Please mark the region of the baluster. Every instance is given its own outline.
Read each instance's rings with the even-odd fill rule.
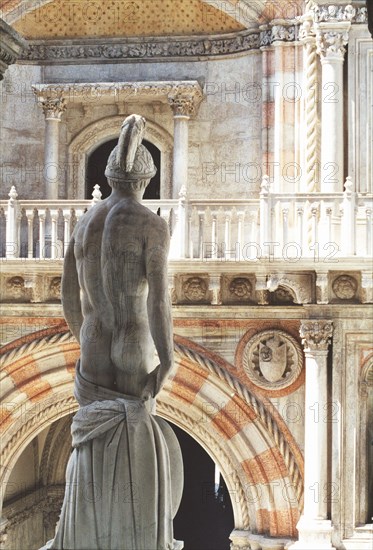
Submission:
[[[64,223],[64,255],[65,257],[70,240],[70,224],[71,216],[70,212],[63,211]]]
[[[231,211],[226,211],[225,214],[225,222],[224,235],[225,249],[224,253],[225,259],[229,259],[228,258],[231,252],[230,248],[231,244]]]
[[[326,236],[327,240],[326,243],[331,243],[332,241],[332,209],[331,207],[327,207],[325,212],[327,217],[326,230]]]
[[[199,258],[203,260],[204,250],[204,246],[203,248],[204,242],[204,212],[199,212]]]
[[[100,190],[100,186],[97,184],[95,184],[93,190],[92,194],[91,206],[94,206],[96,203],[101,201],[102,194]]]
[[[33,218],[34,220],[33,212],[27,211],[26,212],[28,224],[28,258],[31,259],[33,258]]]
[[[319,205],[317,203],[313,203],[310,208],[312,217],[311,220],[311,234],[312,244],[316,246],[318,242],[317,219],[319,209]]]
[[[57,218],[58,214],[56,211],[52,211],[51,214],[51,220],[52,224],[51,231],[51,259],[55,259],[59,256],[57,252]]]
[[[188,216],[188,240],[189,258],[192,259],[193,259],[194,255],[193,245],[192,234],[192,213],[190,212]]]
[[[45,257],[45,214],[40,214],[39,212],[39,258],[42,259]]]
[[[298,207],[297,210],[297,222],[296,226],[297,230],[297,235],[295,241],[300,246],[301,252],[301,256],[305,255],[304,254],[304,248],[303,227],[303,218],[304,212],[303,207]]]
[[[237,237],[239,248],[239,257],[241,257],[242,252],[244,243],[243,242],[243,236],[244,216],[244,212],[240,211],[239,211],[237,215],[238,219],[237,224]]]
[[[356,252],[356,237],[355,233],[356,225],[356,194],[354,190],[354,184],[351,178],[347,176],[345,184],[345,189],[343,199],[343,210],[341,238],[343,250],[346,255],[354,255]]]
[[[264,249],[264,243],[271,241],[271,206],[270,185],[269,176],[265,175],[262,180],[261,186],[260,197],[260,246],[263,251]]]
[[[217,213],[212,211],[211,237],[212,243],[212,250],[211,255],[212,259],[217,259],[217,250],[218,246],[217,239]]]
[[[289,210],[288,206],[286,206],[282,209],[282,213],[283,237],[283,246],[286,246],[288,243],[288,218]]]
[[[19,253],[19,249],[18,230],[17,226],[18,208],[18,203],[17,199],[18,195],[15,186],[12,186],[8,194],[9,198],[7,211],[6,222],[6,258],[14,258],[18,257]]]
[[[372,254],[372,211],[369,207],[366,210],[366,255],[371,256]]]

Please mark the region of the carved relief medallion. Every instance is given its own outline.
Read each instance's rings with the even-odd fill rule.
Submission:
[[[280,330],[265,330],[255,335],[247,344],[243,356],[243,364],[245,372],[251,382],[263,389],[281,389],[290,386],[300,374],[303,364],[303,356],[301,348],[297,341],[291,336],[285,332]]]
[[[60,300],[61,298],[61,277],[55,277],[51,280],[50,284],[49,289],[50,298]]]
[[[347,275],[340,275],[333,281],[332,285],[332,289],[337,298],[346,300],[355,298],[358,286],[358,284],[355,278],[351,276]]]
[[[245,299],[250,299],[252,294],[252,285],[249,279],[241,277],[235,277],[231,282],[229,286],[229,290],[231,294],[232,294],[238,298]]]
[[[198,302],[206,299],[207,285],[206,281],[200,277],[190,277],[183,283],[182,288],[184,295],[186,299],[192,302]]]

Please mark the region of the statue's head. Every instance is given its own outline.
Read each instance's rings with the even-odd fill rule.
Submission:
[[[134,191],[141,191],[145,189],[151,179],[156,173],[156,169],[151,154],[141,142],[144,135],[146,122],[144,118],[134,114],[127,117],[123,122],[117,146],[114,148],[109,157],[105,172],[109,185],[114,188],[130,189]]]

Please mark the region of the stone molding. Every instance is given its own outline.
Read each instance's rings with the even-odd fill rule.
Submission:
[[[29,49],[22,58],[22,62],[65,63],[89,63],[93,61],[126,61],[166,59],[176,59],[225,56],[258,49],[260,44],[260,35],[257,30],[232,33],[225,36],[197,36],[192,38],[188,37],[163,37],[120,39],[71,40],[68,44],[66,40],[42,41],[30,41]]]
[[[27,42],[10,26],[6,22],[0,18],[0,29],[1,33],[0,48],[0,80],[3,80],[3,75],[9,65],[15,63],[18,58],[20,58],[27,47]]]
[[[195,113],[203,97],[203,91],[197,80],[186,80],[184,81],[143,81],[133,82],[71,83],[37,84],[32,85],[32,89],[38,101],[47,104],[51,109],[55,102],[58,110],[59,100],[63,104],[85,103],[89,104],[107,100],[117,103],[134,100],[147,102],[162,101],[170,101],[177,104],[184,104],[187,98],[188,108]]]
[[[298,26],[282,20],[274,20],[271,24],[271,28],[265,27],[248,31],[244,31],[224,36],[197,36],[192,39],[188,37],[154,37],[150,39],[143,39],[135,38],[120,40],[113,38],[106,40],[101,39],[91,40],[72,40],[68,43],[64,40],[44,41],[38,40],[30,41],[29,47],[22,58],[23,62],[52,63],[89,63],[93,61],[105,62],[167,59],[165,60],[181,60],[187,58],[209,58],[233,55],[259,49],[260,47],[269,46],[275,41],[288,42],[293,42],[297,40],[298,32]]]
[[[302,344],[304,345],[305,351],[327,351],[333,332],[333,321],[317,320],[302,320],[300,328],[300,335],[302,339]]]

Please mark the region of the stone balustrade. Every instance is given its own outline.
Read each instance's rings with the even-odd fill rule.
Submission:
[[[182,192],[179,199],[145,200],[144,204],[167,221],[171,232],[171,243],[170,258],[177,260],[191,260],[254,261],[262,259],[284,259],[290,262],[309,259],[317,261],[321,258],[332,262],[342,258],[369,258],[372,253],[372,214],[371,197],[354,192],[351,180],[347,178],[344,193],[305,193],[285,194],[271,193],[267,179],[263,181],[260,198],[235,200],[231,199],[207,200],[188,199]],[[80,216],[102,199],[97,185],[92,200],[22,200],[14,187],[9,191],[9,201],[0,201],[0,254],[2,258],[45,259],[59,259],[63,257],[73,229]]]

